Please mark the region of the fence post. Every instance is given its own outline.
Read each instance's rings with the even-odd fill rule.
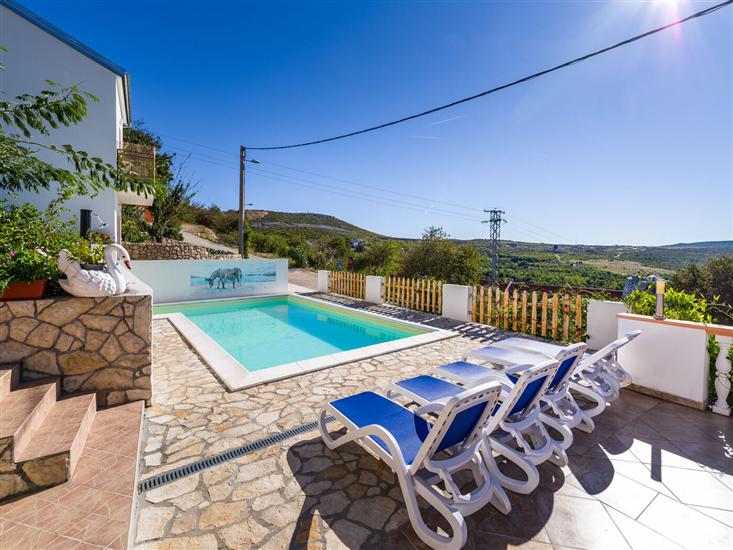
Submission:
[[[442,315],[450,319],[465,322],[471,322],[471,311],[472,287],[461,285],[444,284],[442,287],[443,298],[442,299]]]
[[[385,277],[368,275],[366,277],[365,292],[364,297],[365,301],[376,304],[380,304],[384,303],[383,294]]]
[[[318,270],[318,278],[317,289],[319,292],[328,293],[330,284],[330,272],[327,270]]]

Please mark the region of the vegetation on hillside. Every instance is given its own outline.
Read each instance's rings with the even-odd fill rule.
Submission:
[[[700,266],[693,264],[677,271],[670,279],[670,286],[703,297],[711,304],[710,311],[712,320],[718,323],[733,324],[733,255],[722,255],[718,257],[709,259],[706,263]]]

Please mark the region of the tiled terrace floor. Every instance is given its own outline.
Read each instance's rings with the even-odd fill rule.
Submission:
[[[541,486],[529,496],[510,495],[514,511],[505,517],[489,506],[468,518],[470,548],[579,548],[584,549],[733,548],[733,420],[624,391],[621,398],[597,420],[597,429],[590,435],[577,432],[567,468],[543,464]],[[140,496],[137,530],[138,548],[347,548],[401,548],[424,547],[411,529],[394,476],[354,444],[333,453],[322,444],[315,430],[283,443],[152,490]],[[167,321],[154,322],[154,407],[147,410],[142,477],[147,477],[312,420],[323,402],[364,389],[383,388],[387,381],[422,373],[500,335],[477,325],[447,326],[445,320],[389,307],[369,308],[461,331],[460,337],[233,393],[228,394]],[[364,304],[343,300],[358,308]]]
[[[81,457],[70,482],[5,503],[0,506],[0,550],[71,549],[123,549],[128,547],[128,532],[130,523],[143,402],[137,402],[97,412],[95,421],[89,434]]]

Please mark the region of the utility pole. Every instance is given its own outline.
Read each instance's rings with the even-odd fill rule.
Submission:
[[[254,159],[246,160],[246,147],[240,146],[239,179],[239,253],[242,258],[246,258],[248,253],[245,247],[244,235],[246,210],[245,195],[245,162],[249,162],[255,164],[259,164],[260,162]]]
[[[489,255],[491,262],[491,281],[495,283],[499,283],[499,249],[501,229],[501,223],[506,221],[502,216],[506,212],[498,209],[484,209],[484,212],[490,214],[489,220],[483,220],[482,223],[489,223],[490,234],[489,241]]]

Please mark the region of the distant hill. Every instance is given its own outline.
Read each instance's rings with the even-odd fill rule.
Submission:
[[[247,214],[247,218],[253,227],[261,229],[268,228],[282,232],[292,232],[297,230],[304,236],[317,236],[325,234],[332,234],[355,238],[379,238],[383,236],[349,223],[334,216],[315,213],[297,213],[261,210],[249,210]]]
[[[729,249],[733,250],[733,241],[700,241],[702,242],[683,243],[679,243],[670,245],[666,245],[662,248],[702,248],[709,249],[707,248],[722,249]]]

